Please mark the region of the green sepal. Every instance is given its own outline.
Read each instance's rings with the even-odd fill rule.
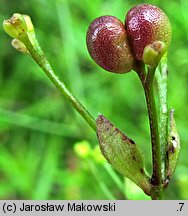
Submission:
[[[13,39],[11,45],[12,43],[12,45],[16,50],[25,54],[30,54],[25,45],[23,42],[17,39]]]
[[[107,160],[112,166],[118,172],[131,180],[141,188],[142,188],[144,192],[148,195],[150,194],[151,186],[149,179],[144,170],[144,164],[143,155],[138,145],[124,134],[102,115],[99,115],[97,119],[97,132],[99,143],[100,148],[102,153]]]
[[[171,178],[175,170],[177,162],[179,157],[180,149],[180,139],[179,135],[177,131],[176,125],[174,117],[174,110],[172,109],[170,113],[170,131],[169,133],[167,146],[166,153],[167,157],[166,158],[166,178],[168,182]]]
[[[13,38],[17,39],[22,40],[22,39],[27,33],[27,26],[24,18],[23,15],[22,15],[18,13],[14,13],[12,17],[8,20],[4,20],[3,25],[3,29],[4,27],[5,32]]]
[[[158,66],[159,63],[162,57],[166,52],[167,50],[167,46],[164,42],[160,41],[155,41],[154,43],[150,44],[149,44],[144,48],[143,57],[143,62],[151,67],[155,67]]]

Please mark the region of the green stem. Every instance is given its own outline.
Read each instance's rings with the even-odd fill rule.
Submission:
[[[143,76],[145,69],[144,70],[144,65],[141,65],[139,70],[137,72],[139,76],[143,86],[145,94],[150,126],[151,139],[152,147],[152,152],[153,172],[151,182],[153,186],[152,188],[151,195],[152,199],[162,199],[163,195],[162,181],[161,164],[161,160],[160,143],[158,125],[158,120],[156,107],[154,93],[153,85],[154,81],[154,77],[156,68],[152,68],[148,67],[148,71],[147,75]]]
[[[154,80],[155,68],[149,68],[148,73],[148,75],[145,84],[145,94],[148,108],[148,112],[150,124],[151,133],[152,149],[153,167],[152,184],[155,185],[160,185],[161,181],[162,183],[161,168],[161,164],[160,147],[160,143],[158,125],[158,121],[156,107],[154,95],[153,82]]]
[[[29,51],[31,55],[35,61],[42,69],[53,83],[60,91],[64,96],[80,114],[86,121],[91,127],[95,132],[96,130],[96,125],[95,120],[92,116],[88,111],[80,102],[67,88],[62,80],[56,75],[48,61],[45,56],[36,39],[37,38],[32,38],[35,40],[34,43],[35,45],[33,46],[28,36],[25,36],[22,40],[26,46]]]

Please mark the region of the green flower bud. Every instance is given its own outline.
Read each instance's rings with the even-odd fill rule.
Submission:
[[[22,40],[21,39],[27,32],[27,28],[25,20],[23,16],[23,15],[16,13],[8,20],[4,20],[3,25],[3,27],[6,33],[12,37],[13,38],[18,39]]]
[[[74,148],[74,150],[79,157],[83,158],[87,158],[91,153],[91,149],[90,144],[86,141],[83,141],[75,143]]]

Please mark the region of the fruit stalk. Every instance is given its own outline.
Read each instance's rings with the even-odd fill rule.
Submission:
[[[162,181],[161,164],[161,153],[159,133],[158,124],[158,119],[155,101],[153,85],[155,72],[156,68],[149,68],[148,66],[148,70],[147,77],[143,76],[144,66],[145,65],[140,65],[139,71],[137,72],[140,78],[142,85],[144,89],[146,100],[149,119],[152,148],[152,155],[153,171],[152,175],[151,180],[152,187],[151,194],[152,199],[162,199],[163,195]]]

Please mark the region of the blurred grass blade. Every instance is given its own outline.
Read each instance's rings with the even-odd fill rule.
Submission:
[[[28,115],[21,113],[16,113],[11,111],[5,110],[0,108],[0,124],[1,122],[6,123],[8,123],[12,125],[15,125],[27,128],[45,133],[53,134],[62,136],[73,137],[73,135],[74,127],[67,124],[64,124],[52,121],[46,120]]]

